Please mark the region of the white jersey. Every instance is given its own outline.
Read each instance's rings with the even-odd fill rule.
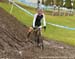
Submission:
[[[39,26],[37,27],[41,26],[42,21],[43,22],[43,26],[46,26],[45,15],[43,14],[39,16],[38,13],[34,15],[33,23],[33,27]]]

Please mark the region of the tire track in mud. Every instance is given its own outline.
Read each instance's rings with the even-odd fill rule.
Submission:
[[[8,38],[6,41],[4,37],[3,42],[7,43],[9,46],[14,48],[15,47],[18,51],[19,49],[17,48],[21,48],[25,46],[23,45],[28,42],[24,41],[18,40],[19,39],[15,37],[14,34],[8,31],[7,30],[0,27],[1,31],[1,33],[2,31],[4,35],[5,34]]]
[[[73,57],[75,56],[71,54],[75,54],[75,49],[73,49],[73,47],[60,43],[58,43],[54,41],[55,42],[51,41],[47,41],[45,40],[43,41],[45,45],[49,47],[49,48],[55,50],[53,51],[58,51],[56,52],[62,56],[66,56]],[[72,52],[70,51],[73,50]],[[57,54],[57,56],[58,56],[58,55]]]
[[[14,46],[15,43],[19,44],[18,43],[14,41],[17,40],[11,35],[7,32],[4,32],[6,31],[2,29],[3,34],[4,34],[9,37],[7,40],[3,39],[2,39],[4,43],[7,43],[10,47],[16,47],[16,45]],[[8,39],[9,39],[10,40],[8,40]],[[4,44],[4,45],[5,45],[5,44]]]

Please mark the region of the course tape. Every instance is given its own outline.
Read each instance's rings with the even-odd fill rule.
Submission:
[[[50,23],[46,23],[53,26],[55,26],[60,28],[64,28],[70,30],[75,30],[75,28],[71,28],[69,27],[56,24]]]
[[[32,13],[25,9],[20,6],[13,1],[11,1],[13,4],[14,5],[25,12],[32,16],[34,16]]]
[[[67,26],[64,26],[56,24],[50,23],[46,23],[48,24],[56,27],[63,28],[70,30],[75,30],[75,28],[71,28]],[[34,16],[34,14],[33,14],[27,10],[23,8],[17,4],[13,1],[11,1],[15,6],[22,10],[28,14],[32,16]]]

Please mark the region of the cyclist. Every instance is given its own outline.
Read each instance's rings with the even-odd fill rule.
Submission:
[[[27,37],[29,37],[32,30],[35,29],[37,28],[35,27],[39,27],[40,28],[42,24],[42,21],[44,26],[43,25],[44,29],[45,30],[46,30],[46,26],[45,15],[43,11],[43,9],[38,9],[37,13],[34,15],[33,23],[32,27],[29,28],[31,29],[29,29]]]

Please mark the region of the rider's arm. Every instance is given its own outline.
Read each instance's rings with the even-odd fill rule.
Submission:
[[[33,24],[33,28],[35,28],[35,23],[37,15],[37,14],[34,15]]]
[[[43,13],[43,23],[46,28],[46,23],[45,16]]]

